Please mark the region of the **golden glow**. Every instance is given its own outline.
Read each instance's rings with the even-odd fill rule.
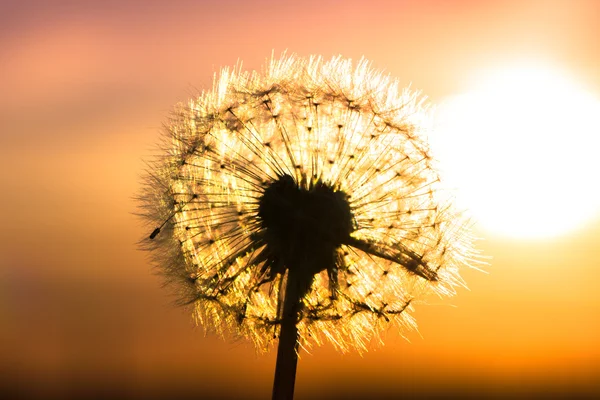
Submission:
[[[476,219],[488,230],[515,237],[535,237],[554,236],[575,228],[592,216],[598,209],[600,198],[596,174],[600,169],[598,150],[600,146],[600,102],[562,72],[531,62],[488,71],[481,76],[472,90],[463,95],[450,98],[442,104],[437,114],[437,133],[433,136],[437,152],[448,179],[458,190],[459,201],[471,211]]]
[[[431,166],[427,143],[422,140],[423,121],[427,114],[414,93],[397,89],[399,84],[373,70],[364,59],[354,66],[351,61],[337,57],[328,62],[316,57],[305,59],[286,57],[271,62],[265,75],[225,69],[213,90],[175,109],[168,128],[170,144],[146,181],[145,193],[140,196],[148,220],[166,229],[152,244],[158,264],[168,278],[180,284],[182,303],[193,304],[196,320],[207,328],[237,333],[252,339],[260,350],[266,350],[277,336],[289,273],[269,271],[280,259],[263,238],[267,231],[260,216],[259,204],[269,185],[286,175],[304,189],[320,180],[347,195],[354,227],[335,250],[336,263],[310,277],[313,285],[302,299],[304,312],[297,325],[303,346],[327,340],[342,351],[351,348],[366,349],[366,345],[392,322],[402,329],[414,328],[413,300],[431,294],[451,296],[462,284],[458,268],[477,263],[470,233],[439,187],[438,172]]]

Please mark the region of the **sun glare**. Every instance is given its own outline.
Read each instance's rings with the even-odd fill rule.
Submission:
[[[468,208],[485,230],[510,236],[531,238],[555,236],[577,228],[598,211],[600,202],[596,173],[600,172],[598,152],[600,143],[600,101],[563,73],[549,67],[529,64],[487,71],[467,93],[447,99],[436,112],[436,129],[431,139],[448,181],[456,188],[459,203]]]

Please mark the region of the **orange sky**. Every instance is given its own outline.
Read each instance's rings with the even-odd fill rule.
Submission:
[[[29,396],[64,396],[102,390],[117,397],[150,397],[161,394],[208,394],[265,398],[270,395],[275,353],[257,357],[249,343],[227,342],[194,328],[187,312],[170,306],[170,298],[151,271],[145,254],[136,250],[135,242],[147,233],[133,214],[143,159],[151,155],[161,124],[174,103],[211,84],[213,72],[240,59],[246,68],[259,68],[272,51],[329,56],[337,54],[357,59],[363,55],[404,83],[424,92],[434,103],[463,90],[470,77],[483,68],[525,58],[540,60],[567,71],[600,99],[600,2],[594,0],[436,1],[234,1],[37,1],[4,2],[0,7],[0,179],[3,195],[0,200],[0,390],[19,390]],[[494,257],[489,273],[463,272],[471,291],[461,290],[456,297],[418,308],[415,314],[421,333],[408,332],[409,343],[390,330],[384,346],[363,355],[342,355],[325,346],[301,356],[296,388],[298,398],[384,396],[442,393],[551,393],[572,391],[600,395],[600,292],[596,286],[600,275],[600,220],[596,219],[569,235],[543,240],[514,240],[479,230],[485,254]]]

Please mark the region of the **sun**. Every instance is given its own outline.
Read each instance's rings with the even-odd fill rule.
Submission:
[[[431,141],[447,180],[456,189],[457,201],[470,211],[483,228],[488,231],[513,237],[532,238],[557,236],[577,228],[599,211],[600,191],[597,181],[600,167],[600,101],[564,73],[548,66],[530,63],[509,66],[486,71],[468,93],[447,99],[436,111],[436,125]]]

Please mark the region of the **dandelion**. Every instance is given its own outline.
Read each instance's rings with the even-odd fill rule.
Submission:
[[[451,295],[463,284],[457,269],[478,262],[467,227],[445,195],[424,135],[428,114],[417,93],[399,89],[398,83],[372,68],[365,59],[353,66],[351,60],[336,57],[327,62],[317,56],[306,59],[285,56],[271,61],[262,73],[223,69],[212,90],[176,108],[165,127],[166,134],[161,157],[150,164],[141,198],[144,218],[156,228],[146,242],[167,282],[177,284],[179,303],[192,306],[196,322],[223,335],[232,333],[251,339],[262,352],[278,340],[279,346],[273,397],[292,397],[298,349],[327,341],[343,352],[353,348],[362,349],[392,323],[402,331],[417,328],[411,313],[415,301],[429,293]]]

